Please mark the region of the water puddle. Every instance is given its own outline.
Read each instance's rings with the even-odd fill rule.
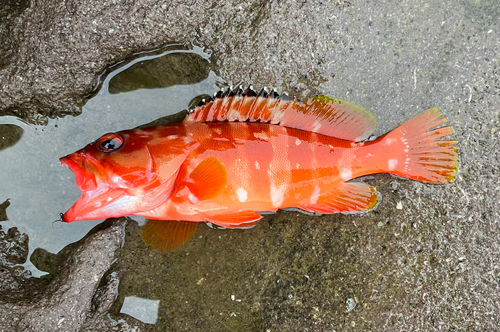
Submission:
[[[101,221],[84,221],[67,224],[53,222],[59,219],[59,214],[67,210],[80,196],[80,192],[76,186],[73,173],[66,167],[61,166],[58,159],[83,147],[106,132],[112,132],[136,127],[163,117],[177,113],[185,109],[191,100],[198,95],[214,92],[218,89],[216,83],[222,81],[210,69],[209,54],[204,53],[202,49],[194,47],[192,49],[176,46],[154,53],[143,53],[131,62],[116,65],[102,82],[101,87],[83,108],[82,115],[75,117],[68,116],[60,119],[53,119],[45,126],[29,125],[12,116],[0,117],[0,220],[3,231],[13,227],[18,227],[19,231],[29,236],[29,258],[37,247],[52,253],[56,253],[69,244],[77,241]],[[35,276],[45,275],[29,259],[23,266]]]
[[[154,300],[133,296],[125,297],[124,302],[120,310],[120,313],[129,315],[147,324],[155,324],[158,319],[158,313],[160,302],[160,300]]]

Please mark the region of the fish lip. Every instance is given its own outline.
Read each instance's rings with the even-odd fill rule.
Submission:
[[[95,190],[97,187],[97,181],[94,173],[89,170],[87,166],[87,158],[80,153],[73,153],[59,159],[62,165],[69,167],[70,169],[75,175],[76,184],[81,191]]]

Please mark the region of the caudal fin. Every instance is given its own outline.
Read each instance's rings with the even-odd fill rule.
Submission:
[[[454,133],[451,126],[436,128],[447,120],[439,108],[435,107],[427,110],[416,116],[381,138],[382,143],[392,150],[386,154],[390,156],[388,163],[388,172],[400,176],[416,180],[434,183],[443,183],[453,181],[457,174],[459,163],[457,141],[453,140],[438,140]]]

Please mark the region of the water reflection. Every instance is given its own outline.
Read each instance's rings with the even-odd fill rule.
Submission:
[[[208,77],[210,71],[208,60],[196,54],[190,53],[173,53],[147,61],[141,58],[139,62],[135,63],[126,70],[119,73],[110,80],[109,85],[109,93],[115,94],[132,91],[139,89],[147,89],[166,88],[174,85],[183,84],[194,84],[204,80]]]
[[[16,125],[12,124],[0,124],[0,151],[12,146],[16,144],[21,138],[24,132],[24,130],[20,127]]]
[[[9,203],[4,203],[10,199],[8,220],[1,222],[4,229],[17,226],[20,232],[28,234],[30,239],[29,256],[37,248],[41,248],[50,253],[56,253],[69,243],[76,242],[101,221],[84,221],[67,224],[57,223],[53,225],[53,221],[59,219],[59,213],[67,210],[80,196],[73,173],[60,165],[58,158],[79,149],[107,132],[112,132],[135,127],[183,110],[195,96],[217,90],[216,83],[221,80],[211,71],[203,81],[189,85],[173,85],[168,88],[156,89],[138,89],[118,94],[110,94],[108,90],[110,81],[117,75],[125,71],[137,62],[172,54],[201,58],[198,62],[208,64],[209,55],[198,48],[191,50],[169,50],[157,55],[150,55],[122,66],[107,76],[99,93],[85,104],[81,116],[50,120],[48,126],[36,126],[25,124],[15,117],[9,116],[0,117],[0,138],[7,129],[12,133],[16,133],[17,141],[0,151],[0,202],[4,202],[0,207],[0,215],[7,219],[5,210]],[[29,260],[23,265],[36,276],[44,275]],[[156,75],[169,75],[169,73],[157,71]]]
[[[4,221],[8,220],[7,214],[6,211],[7,207],[11,206],[10,205],[10,200],[8,199],[1,203],[0,206],[0,221]]]
[[[130,297],[125,297],[124,302],[120,310],[120,312],[131,316],[147,324],[156,324],[158,317],[158,312],[160,300],[152,300],[144,298],[133,296],[128,296]]]

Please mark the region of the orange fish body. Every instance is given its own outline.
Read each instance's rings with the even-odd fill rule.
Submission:
[[[269,211],[293,207],[312,213],[352,213],[370,210],[378,203],[376,189],[366,183],[349,181],[355,178],[374,173],[388,173],[417,180],[436,183],[452,181],[456,175],[458,164],[456,141],[438,139],[452,134],[451,127],[435,128],[446,120],[439,109],[431,108],[387,134],[374,140],[367,140],[376,125],[372,115],[358,106],[342,100],[317,95],[304,103],[273,95],[229,91],[195,109],[182,123],[131,130],[105,135],[81,150],[60,159],[75,172],[82,196],[62,218],[67,222],[84,219],[99,219],[133,214],[159,220],[203,221],[230,228],[252,227],[261,216],[258,212]]]

